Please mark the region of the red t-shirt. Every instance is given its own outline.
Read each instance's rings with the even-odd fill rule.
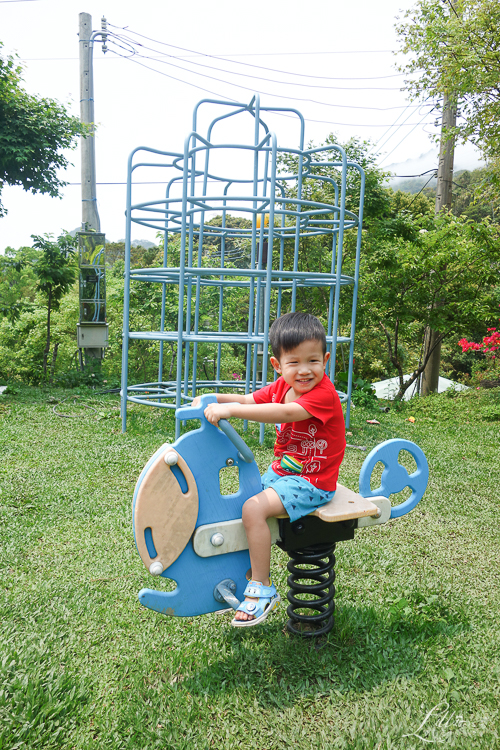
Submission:
[[[292,456],[303,464],[301,476],[322,490],[331,491],[336,490],[339,469],[345,450],[345,424],[340,400],[333,384],[325,374],[321,382],[310,391],[294,401],[299,404],[313,416],[309,419],[292,423],[285,423],[276,426],[277,438],[274,448],[276,459],[272,464],[272,469],[280,476],[294,475],[296,472],[284,470],[280,465],[281,457],[285,454]],[[286,394],[290,387],[280,376],[275,382],[253,393],[255,403],[283,403]]]

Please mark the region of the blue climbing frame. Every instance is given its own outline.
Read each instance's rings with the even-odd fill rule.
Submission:
[[[127,402],[175,409],[190,402],[199,391],[242,388],[247,393],[268,383],[267,361],[269,325],[276,316],[303,307],[311,290],[323,288],[325,300],[324,316],[330,360],[328,374],[333,382],[337,356],[348,366],[348,389],[338,394],[346,405],[346,424],[349,420],[365,175],[360,165],[347,161],[345,151],[338,145],[312,149],[304,148],[304,119],[298,110],[261,106],[258,94],[247,104],[205,99],[198,103],[193,113],[193,129],[185,141],[184,154],[139,147],[128,157],[122,379],[122,430],[126,430]],[[161,284],[162,295],[157,330],[130,331],[130,284]],[[131,269],[131,223],[159,230],[164,240],[163,266],[155,268]],[[151,341],[158,353],[158,379],[154,383],[128,384],[128,348],[134,340]],[[299,133],[297,148],[280,147],[276,136],[262,118],[278,115],[296,118]],[[133,204],[134,180],[154,169],[165,186],[165,197]],[[309,268],[302,240],[319,237],[327,270]],[[248,315],[239,328],[225,314],[229,297],[237,293]],[[345,230],[356,233],[356,251],[349,263],[350,274],[343,273]],[[239,355],[244,376],[240,380],[228,379],[223,357]],[[356,214],[345,209],[347,185],[359,185],[359,206]],[[201,294],[215,294],[216,304],[209,315],[200,316]],[[252,132],[252,143],[237,143],[227,139],[229,117],[233,133]],[[332,205],[313,200],[314,188],[329,186]],[[202,136],[198,124],[207,110],[214,114]],[[169,315],[173,291],[177,308],[176,316]],[[165,377],[167,346],[171,372]],[[342,331],[338,316],[342,299]],[[180,432],[180,421],[176,422],[176,438]],[[227,140],[216,140],[219,133]]]

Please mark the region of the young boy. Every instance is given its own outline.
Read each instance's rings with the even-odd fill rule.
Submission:
[[[330,355],[326,350],[326,338],[322,324],[312,315],[294,312],[282,316],[272,324],[269,335],[273,356],[269,360],[280,377],[272,384],[248,395],[217,394],[217,404],[210,404],[204,412],[208,421],[216,425],[220,419],[240,418],[253,421],[276,424],[275,459],[262,478],[263,491],[245,501],[242,511],[242,518],[248,540],[252,577],[244,592],[245,597],[231,624],[237,627],[253,626],[265,620],[280,600],[270,577],[271,535],[266,519],[287,513],[292,522],[308,514],[333,498],[340,466],[345,450],[345,427],[340,400],[333,385],[324,372]]]

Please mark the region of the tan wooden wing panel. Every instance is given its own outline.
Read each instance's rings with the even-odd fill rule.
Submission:
[[[134,524],[137,546],[140,556],[148,570],[152,562],[161,562],[163,570],[169,567],[180,555],[188,543],[195,528],[199,506],[197,486],[192,473],[184,459],[169,445],[150,467],[142,481],[136,498]],[[165,454],[177,453],[178,461],[176,465],[182,472],[187,484],[187,492],[183,493],[171,467],[164,460]],[[151,529],[153,543],[157,553],[156,557],[150,558],[145,540],[145,531]]]

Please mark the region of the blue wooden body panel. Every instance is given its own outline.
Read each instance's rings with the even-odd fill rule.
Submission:
[[[141,604],[162,614],[173,616],[197,616],[229,607],[229,605],[217,601],[214,596],[215,586],[225,579],[230,578],[236,582],[237,588],[235,594],[241,601],[246,584],[245,574],[250,566],[248,550],[205,558],[197,556],[190,541],[181,555],[162,575],[175,581],[178,585],[173,592],[165,592],[144,588],[138,594]]]
[[[241,518],[242,507],[247,498],[261,491],[262,487],[259,470],[255,462],[247,463],[239,457],[237,449],[224,433],[204,419],[203,410],[208,403],[215,401],[214,396],[204,396],[202,408],[187,407],[178,411],[178,416],[183,419],[201,418],[201,427],[180,437],[173,446],[187,463],[196,481],[199,498],[199,512],[195,527]],[[174,580],[178,587],[171,592],[142,589],[139,593],[139,600],[144,606],[164,614],[178,616],[194,616],[216,611],[226,606],[217,601],[213,594],[215,586],[229,577],[237,583],[236,597],[242,599],[246,583],[245,574],[250,566],[248,550],[202,558],[195,553],[190,540],[177,560],[162,573],[162,577]],[[239,489],[237,493],[226,496],[220,495],[219,471],[225,467],[229,457],[239,469]],[[134,495],[134,508],[139,487],[149,467],[158,455],[166,449],[163,445],[147,463],[138,480]]]

